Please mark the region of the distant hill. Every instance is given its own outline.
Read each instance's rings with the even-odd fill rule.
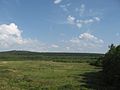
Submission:
[[[77,62],[75,61],[80,61],[84,59],[84,60],[95,59],[99,58],[99,57],[104,55],[105,54],[93,53],[65,53],[59,52],[61,53],[57,52],[38,52],[24,51],[17,51],[16,50],[12,51],[0,52],[0,60],[44,60],[59,61],[63,61],[61,60],[66,61],[73,61]]]

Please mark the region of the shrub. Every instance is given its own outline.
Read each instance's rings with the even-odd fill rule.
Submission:
[[[98,67],[102,67],[102,61],[103,57],[99,57],[97,60],[90,62],[90,65],[93,65]]]
[[[103,67],[103,73],[104,81],[109,85],[115,86],[116,87],[120,87],[120,45],[116,46],[114,46],[113,44],[109,47],[110,49],[109,50],[105,55],[103,59],[102,65]]]

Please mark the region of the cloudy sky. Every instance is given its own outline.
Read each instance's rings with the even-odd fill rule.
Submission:
[[[108,48],[108,46],[112,43],[116,44],[120,44],[120,0],[0,0],[0,51],[9,50],[27,50],[31,51],[50,52],[83,52],[90,52],[105,53]]]

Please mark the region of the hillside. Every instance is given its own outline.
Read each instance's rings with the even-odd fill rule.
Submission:
[[[61,53],[55,52],[57,53],[53,52],[55,53],[51,52],[37,52],[23,51],[8,51],[4,52],[0,52],[0,60],[41,60],[60,61],[69,62],[67,61],[71,62],[69,61],[74,62],[80,62],[84,60],[84,61],[89,60],[93,59],[92,60],[99,58],[99,57],[104,55],[105,54],[91,53]]]

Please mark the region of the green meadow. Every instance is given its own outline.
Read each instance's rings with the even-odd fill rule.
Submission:
[[[100,69],[97,68],[88,64],[89,63],[64,63],[60,62],[44,61],[1,61],[0,64],[0,90],[81,90],[91,89],[86,87],[85,88],[86,84],[84,81],[84,74],[87,73],[92,72],[96,72],[100,70]]]
[[[90,54],[61,54],[63,53],[55,54],[56,53],[50,54],[46,53],[42,54],[37,53],[37,54],[29,52],[27,52],[27,54],[24,52],[15,52],[17,51],[13,52],[0,53],[1,57],[0,58],[0,90],[95,90],[100,87],[98,82],[100,78],[96,76],[96,72],[97,73],[102,70],[101,69],[100,67],[93,66],[89,63],[95,60],[99,55]]]

